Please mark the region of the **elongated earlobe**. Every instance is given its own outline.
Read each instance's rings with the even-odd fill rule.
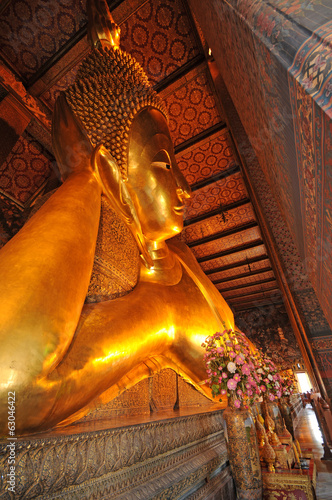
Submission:
[[[116,161],[103,145],[98,145],[94,150],[91,157],[91,163],[94,171],[99,180],[105,194],[114,210],[121,216],[125,223],[129,226],[137,244],[143,261],[146,267],[150,268],[153,267],[153,262],[147,250],[139,219],[132,199],[127,188],[126,183],[121,176],[120,170]]]

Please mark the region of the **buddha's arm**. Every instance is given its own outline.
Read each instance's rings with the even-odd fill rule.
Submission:
[[[169,245],[170,247],[178,256],[183,265],[204,296],[216,318],[220,323],[219,329],[234,329],[234,316],[228,304],[218,290],[202,270],[190,249],[187,245],[179,241],[174,240],[170,240]]]
[[[92,269],[99,219],[101,189],[90,167],[83,164],[81,171],[71,174],[65,182],[21,230],[0,252],[0,328],[1,350],[0,359],[0,376],[2,384],[8,390],[21,391],[40,375],[45,375],[59,362],[72,339],[81,313]]]

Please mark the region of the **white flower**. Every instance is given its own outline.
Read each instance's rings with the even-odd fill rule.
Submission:
[[[270,375],[269,373],[267,378],[271,381],[273,380],[273,378],[271,374]]]
[[[234,362],[230,362],[227,364],[227,368],[230,373],[235,373],[236,371],[236,364]]]
[[[275,387],[278,388],[279,388],[279,382],[277,381],[275,381]]]
[[[257,371],[257,373],[263,374],[263,371],[260,367]]]

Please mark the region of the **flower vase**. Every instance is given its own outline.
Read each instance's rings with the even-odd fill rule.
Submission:
[[[294,432],[293,421],[291,413],[291,410],[287,400],[288,399],[283,396],[282,396],[279,401],[279,405],[280,411],[285,423],[287,429],[290,433],[293,439],[294,439]]]
[[[230,398],[228,407],[224,411],[223,416],[225,425],[224,426],[228,454],[232,472],[236,487],[238,500],[261,500],[262,496],[262,478],[258,445],[255,424],[253,419],[249,410],[242,407],[235,408],[233,400]]]
[[[277,403],[275,402],[271,402],[265,394],[264,394],[263,398],[263,402],[261,404],[261,408],[264,419],[265,421],[268,414],[273,420],[275,424],[275,431],[277,435],[282,435],[284,430],[284,426],[282,417]]]

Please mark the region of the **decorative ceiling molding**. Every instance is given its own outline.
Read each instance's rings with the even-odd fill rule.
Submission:
[[[191,248],[213,241],[226,237],[250,228],[258,227],[258,223],[255,221],[247,223],[238,226],[232,229],[225,231],[221,231],[211,236],[204,238],[188,243],[188,246]]]
[[[266,267],[252,271],[250,273],[250,271],[236,275],[221,279],[214,282],[215,285],[221,284],[227,282],[237,280],[237,279],[250,277],[254,275],[258,275],[263,273],[272,271],[272,267],[270,266],[266,266]],[[218,288],[217,286],[218,290],[220,290],[219,286]]]
[[[237,252],[258,247],[264,244],[262,239],[257,239],[257,240],[244,244],[240,245],[224,251],[219,252],[215,254],[207,255],[204,257],[197,258],[198,263],[202,263],[208,261],[214,260],[218,258],[231,255],[237,253]]]

